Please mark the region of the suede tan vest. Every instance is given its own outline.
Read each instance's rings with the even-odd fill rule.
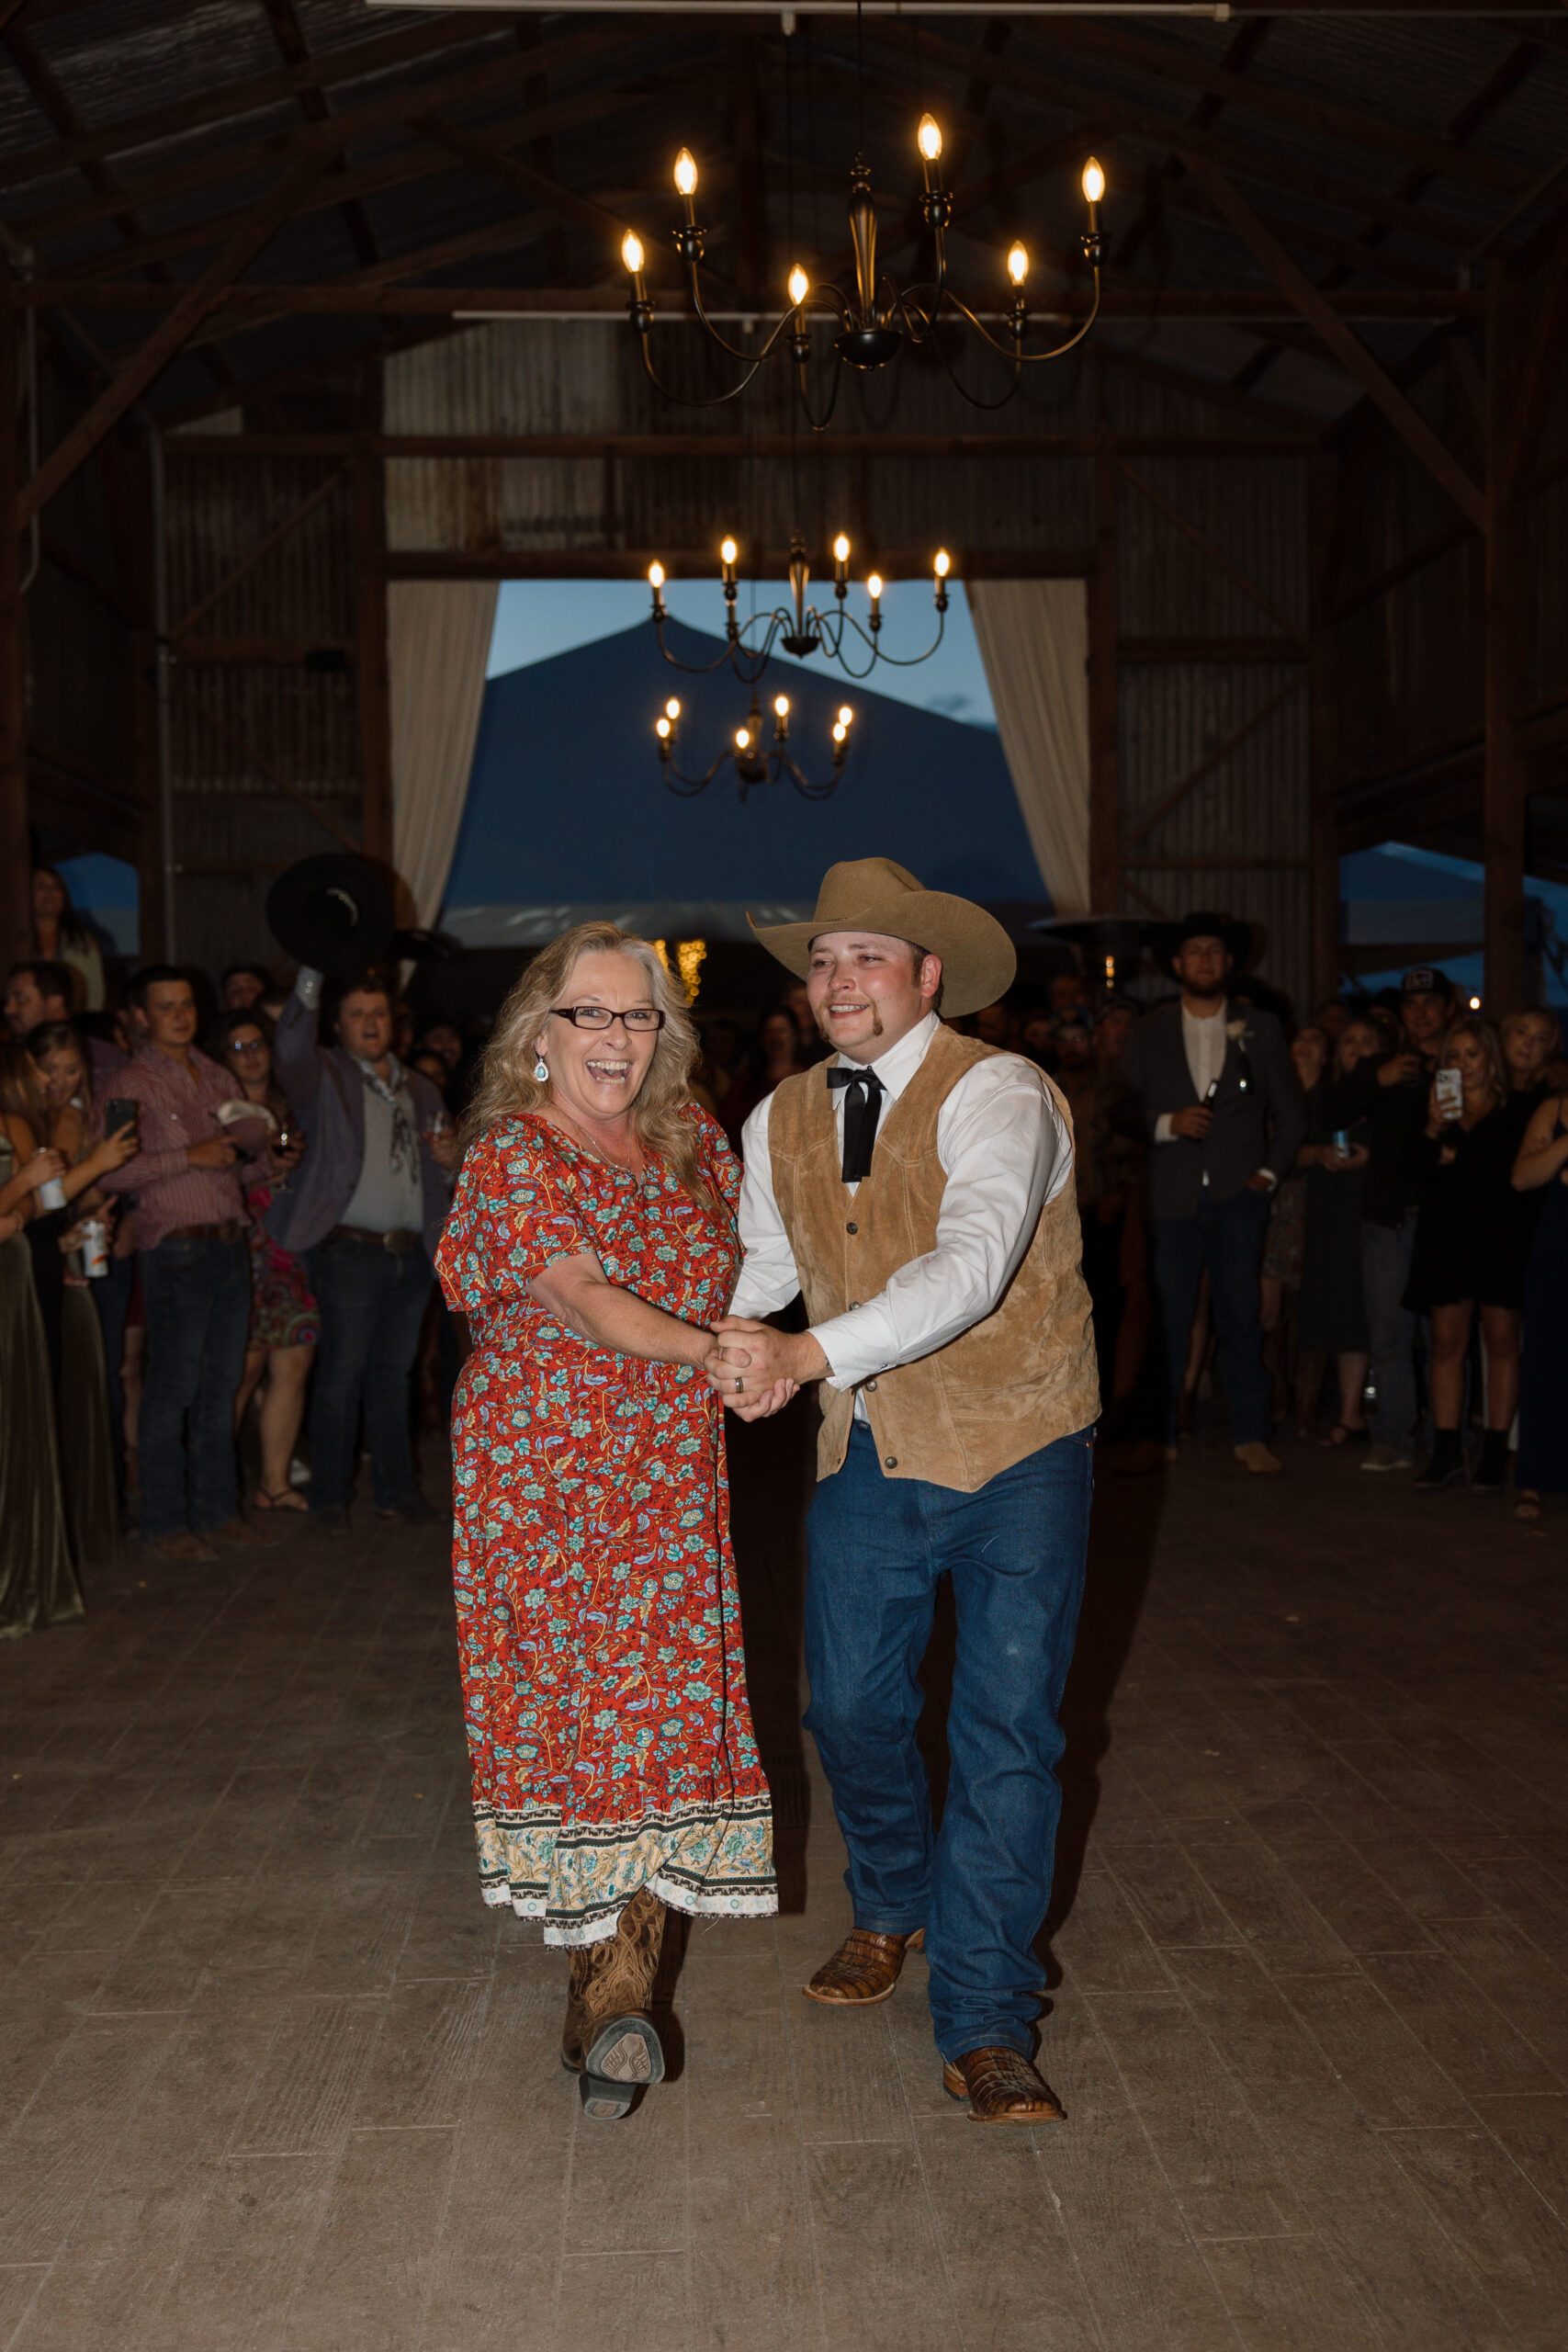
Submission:
[[[1080,1237],[1074,1186],[1069,1182],[1043,1210],[1032,1241],[1001,1301],[988,1316],[932,1353],[867,1380],[861,1385],[884,1473],[970,1492],[1043,1446],[1093,1423],[1100,1408],[1090,1303],[1080,1268]],[[841,1182],[840,1141],[831,1096],[820,1066],[784,1080],[773,1097],[769,1127],[773,1183],[812,1325],[827,1320],[877,1295],[900,1267],[933,1250],[946,1179],[937,1153],[937,1123],[943,1101],[961,1076],[996,1050],[940,1027],[917,1074],[879,1123],[871,1174],[853,1193]],[[843,1464],[853,1417],[853,1393],[823,1385],[818,1476],[829,1476]],[[1063,1097],[1046,1079],[1055,1101],[1071,1127]]]

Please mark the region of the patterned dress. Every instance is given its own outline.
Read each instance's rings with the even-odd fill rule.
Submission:
[[[705,1177],[731,1213],[717,1228],[654,1160],[641,1176],[604,1162],[532,1114],[499,1123],[467,1157],[437,1259],[448,1305],[468,1316],[473,1345],[454,1403],[455,1585],[482,1889],[486,1902],[544,1919],[547,1943],[579,1946],[608,1938],[626,1902],[644,1885],[686,1913],[758,1915],[775,1911],[771,1807],[746,1698],[719,1406],[695,1368],[637,1360],[582,1340],[530,1297],[529,1282],[558,1255],[594,1251],[611,1283],[693,1324],[725,1312],[739,1264],[732,1217],[740,1175],[715,1121],[691,1104]]]

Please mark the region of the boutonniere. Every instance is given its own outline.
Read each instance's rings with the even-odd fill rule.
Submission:
[[[1226,1023],[1224,1034],[1227,1041],[1251,1042],[1251,1034],[1245,1017]]]

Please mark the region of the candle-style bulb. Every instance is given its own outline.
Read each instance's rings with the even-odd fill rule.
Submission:
[[[868,592],[873,604],[879,602],[884,592],[884,582],[882,577],[874,572],[869,576],[867,582]]]
[[[851,543],[846,535],[840,533],[833,541],[833,553],[836,562],[841,565],[848,562],[851,552]]]
[[[790,708],[789,697],[782,693],[775,697],[773,706],[776,715],[782,718],[787,716]]]
[[[797,263],[790,270],[787,285],[791,304],[797,309],[803,305],[809,290],[809,282],[805,269]]]
[[[852,707],[846,704],[840,707],[838,713],[838,721],[840,726],[847,729],[853,720],[854,713]]]
[[[650,585],[656,593],[664,585],[666,575],[663,566],[656,560],[649,565],[647,576]]]
[[[743,752],[749,748],[750,739],[749,729],[743,726],[735,730],[735,743],[738,750]]]
[[[946,549],[939,549],[934,560],[933,568],[936,578],[942,581],[948,576],[951,567],[951,559]]]
[[[645,254],[643,245],[636,232],[628,229],[622,241],[621,252],[623,262],[629,274],[635,277],[640,274],[644,268]]]
[[[1027,250],[1021,242],[1015,241],[1007,255],[1007,268],[1010,278],[1015,288],[1021,288],[1029,271],[1029,257]]]
[[[668,718],[661,716],[656,722],[656,733],[661,741],[667,740],[671,732],[671,723]]]
[[[683,146],[678,153],[673,169],[674,182],[678,191],[683,198],[690,198],[694,193],[698,180],[697,165],[690,150]]]
[[[929,163],[933,163],[940,159],[942,150],[942,137],[941,130],[933,116],[928,110],[920,119],[918,132],[918,144],[922,157]]]
[[[670,697],[665,707],[666,715],[671,723],[679,719],[682,707],[680,701],[674,697]]]
[[[1103,198],[1106,183],[1104,171],[1097,158],[1090,156],[1084,168],[1081,184],[1084,198],[1090,206],[1098,205]]]
[[[843,721],[837,722],[832,730],[832,739],[835,742],[840,744],[846,740],[848,730]]]

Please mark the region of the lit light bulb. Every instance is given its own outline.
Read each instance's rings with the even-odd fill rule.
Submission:
[[[880,575],[874,573],[868,578],[867,586],[871,599],[874,603],[879,601],[884,592],[884,582]]]
[[[688,198],[694,193],[698,179],[697,164],[690,150],[682,146],[675,161],[673,175],[678,193]]]
[[[1009,276],[1015,288],[1021,288],[1029,269],[1029,256],[1026,249],[1021,242],[1015,241],[1007,255],[1007,267]]]
[[[836,562],[842,564],[847,562],[851,552],[851,543],[846,535],[840,533],[833,541],[833,553]]]
[[[848,731],[847,728],[841,721],[834,725],[832,731],[832,740],[837,743],[841,743],[846,740]]]
[[[660,717],[656,722],[656,732],[660,740],[667,740],[671,732],[671,725],[670,719],[665,717]]]
[[[1469,1000],[1469,1009],[1473,1012],[1480,1012],[1483,1000],[1477,995],[1472,995]]]
[[[788,276],[787,288],[792,305],[797,309],[803,305],[809,290],[809,282],[805,269],[797,263],[792,268]]]
[[[720,552],[722,562],[728,567],[734,565],[738,559],[738,544],[732,537],[727,537],[721,544]]]
[[[837,716],[840,727],[847,730],[855,717],[852,707],[845,705],[840,707]]]
[[[750,747],[750,739],[749,728],[742,726],[735,731],[735,743],[738,750],[743,752]]]
[[[775,697],[773,706],[776,715],[782,718],[787,716],[790,708],[789,697],[782,693]]]
[[[624,264],[629,273],[635,277],[642,272],[645,257],[643,243],[635,232],[629,229],[623,238],[621,252]]]
[[[678,698],[671,697],[667,702],[665,708],[668,718],[672,722],[677,721],[681,714],[682,706]]]
[[[1088,161],[1083,171],[1081,183],[1083,195],[1090,205],[1098,205],[1104,195],[1106,183],[1104,171],[1098,160],[1092,156]]]
[[[918,142],[920,153],[927,162],[936,162],[942,153],[942,138],[940,127],[929,110],[921,116],[918,131]]]
[[[951,559],[946,549],[939,549],[934,560],[933,568],[936,577],[940,580],[944,579],[948,576],[951,567]]]

